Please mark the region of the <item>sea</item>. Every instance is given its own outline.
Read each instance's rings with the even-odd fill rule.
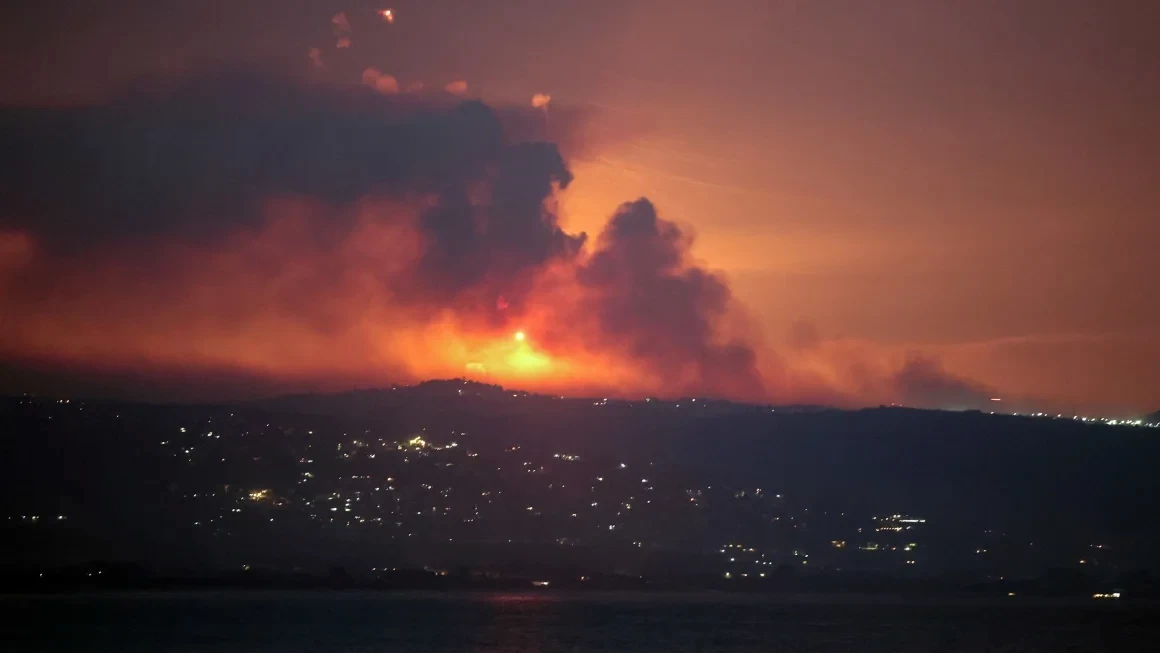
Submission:
[[[322,653],[419,652],[710,652],[975,652],[1160,651],[1160,606],[1122,601],[961,600],[842,596],[756,596],[725,594],[460,593],[254,592],[184,592],[0,597],[0,652],[47,651]]]

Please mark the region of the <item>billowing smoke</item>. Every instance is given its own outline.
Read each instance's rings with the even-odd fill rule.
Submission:
[[[644,198],[621,205],[599,237],[594,254],[579,270],[578,281],[588,293],[583,302],[584,313],[593,316],[600,327],[597,331],[606,343],[647,364],[653,371],[691,391],[724,392],[731,396],[759,396],[762,388],[753,347],[744,341],[720,342],[717,326],[730,309],[731,294],[724,280],[689,262],[687,252],[690,241],[676,225],[659,219],[653,205]]]
[[[585,239],[585,234],[569,235],[560,228],[556,216],[544,206],[554,187],[566,188],[572,177],[555,146],[547,143],[525,143],[507,147],[496,159],[486,175],[484,185],[473,189],[463,188],[445,194],[442,203],[422,213],[419,230],[426,238],[427,245],[415,274],[407,282],[406,290],[417,293],[425,301],[448,302],[468,288],[488,287],[487,297],[504,297],[508,305],[515,305],[531,287],[536,273],[554,260],[571,260],[578,254]]]
[[[962,409],[967,408],[976,408],[987,404],[990,393],[980,386],[967,380],[955,377],[947,372],[937,360],[919,356],[910,356],[892,379],[894,388],[900,399],[908,405],[925,406],[933,406]]]
[[[396,79],[372,70],[364,86],[312,85],[264,74],[215,75],[141,86],[103,105],[74,108],[0,110],[0,368],[29,363],[173,378],[255,379],[268,389],[290,381],[335,388],[464,375],[535,389],[762,399],[966,404],[983,399],[982,390],[920,357],[884,362],[856,343],[824,339],[809,325],[798,326],[783,360],[737,327],[738,310],[725,280],[690,259],[691,238],[645,198],[620,205],[594,242],[561,226],[555,201],[574,181],[566,159],[593,144],[581,112],[553,107],[553,142],[542,142],[548,97],[532,106],[494,107],[446,93],[399,92]]]
[[[269,197],[298,195],[344,205],[370,195],[410,196],[435,195],[453,203],[500,165],[528,166],[509,153],[518,146],[505,142],[504,126],[495,112],[479,102],[433,105],[377,97],[372,93],[327,87],[307,87],[285,80],[247,74],[193,79],[164,89],[142,89],[108,106],[54,110],[15,110],[0,112],[0,224],[28,229],[44,240],[90,244],[97,240],[214,233],[225,225],[262,219],[256,205]]]
[[[533,108],[494,109],[479,102],[407,95],[382,95],[380,72],[370,90],[307,85],[264,75],[210,76],[136,90],[107,105],[68,109],[5,111],[0,116],[0,242],[6,243],[0,279],[0,309],[15,318],[0,325],[1,355],[109,365],[225,368],[274,377],[287,372],[363,383],[479,370],[535,385],[755,396],[761,393],[754,348],[721,330],[732,303],[724,280],[689,262],[687,238],[645,199],[622,206],[590,250],[584,235],[565,232],[554,210],[554,197],[573,181],[559,144],[531,141],[541,117]],[[511,343],[515,327],[529,329],[528,342]],[[567,148],[567,115],[557,128]]]

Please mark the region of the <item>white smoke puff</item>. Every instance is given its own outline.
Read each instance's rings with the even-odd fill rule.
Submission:
[[[362,83],[371,87],[381,93],[391,95],[399,93],[399,85],[397,79],[390,75],[383,73],[372,67],[368,67],[362,74]]]
[[[315,47],[308,50],[308,56],[315,70],[324,71],[326,70],[326,66],[322,59],[322,54],[320,49]]]
[[[532,96],[531,103],[532,107],[538,109],[542,110],[544,117],[544,122],[545,136],[549,126],[549,104],[551,100],[551,95],[541,93],[537,93]]]
[[[349,37],[351,32],[351,26],[345,12],[340,12],[331,18],[331,22],[333,26],[333,32],[337,40],[335,48],[342,49],[350,48],[351,42]]]
[[[444,86],[444,89],[449,93],[460,96],[466,96],[468,93],[468,85],[466,81],[462,80],[457,80],[449,83]]]

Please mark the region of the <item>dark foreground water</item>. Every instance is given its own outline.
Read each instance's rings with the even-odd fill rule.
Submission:
[[[607,651],[954,652],[1160,651],[1160,608],[1123,603],[1114,604],[1001,601],[918,601],[839,597],[753,597],[711,594],[684,596],[636,594],[513,594],[207,593],[0,598],[0,651],[297,652],[496,651]]]

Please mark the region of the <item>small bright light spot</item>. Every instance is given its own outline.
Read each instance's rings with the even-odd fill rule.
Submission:
[[[526,336],[525,332],[521,331],[517,331],[514,335],[514,339],[521,342],[525,340]]]

